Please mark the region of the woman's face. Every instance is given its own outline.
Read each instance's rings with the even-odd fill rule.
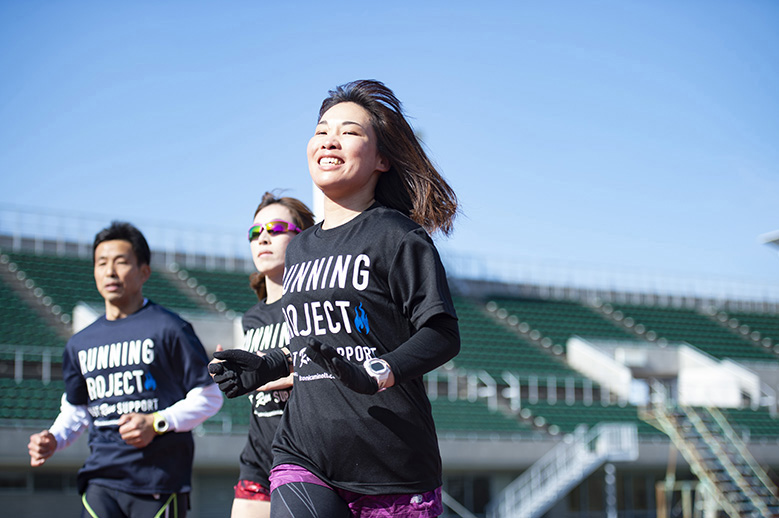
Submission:
[[[347,102],[334,105],[324,113],[316,127],[315,135],[310,139],[307,150],[309,168],[312,179],[328,198],[337,200],[362,194],[369,194],[372,199],[379,175],[389,169],[389,162],[378,153],[376,137],[367,111],[356,103]]]
[[[290,231],[271,236],[264,228],[259,237],[252,240],[250,245],[253,261],[257,270],[280,284],[283,275],[286,249],[290,241],[297,233]],[[254,224],[263,226],[270,221],[281,220],[294,224],[291,211],[286,207],[278,203],[274,203],[261,209],[254,218]]]

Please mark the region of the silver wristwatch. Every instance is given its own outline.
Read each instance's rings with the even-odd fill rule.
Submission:
[[[369,375],[377,381],[379,391],[385,390],[391,370],[387,362],[378,358],[373,358],[364,362],[363,366]]]

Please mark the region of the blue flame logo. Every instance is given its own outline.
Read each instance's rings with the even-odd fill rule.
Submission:
[[[369,324],[367,316],[365,312],[362,308],[362,302],[356,310],[356,315],[354,319],[354,323],[357,331],[367,335],[370,331]]]
[[[145,375],[144,386],[145,390],[149,391],[153,391],[157,389],[157,385],[156,381],[150,372],[146,372]]]

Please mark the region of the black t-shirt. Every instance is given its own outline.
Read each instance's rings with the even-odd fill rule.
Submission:
[[[265,392],[254,391],[248,395],[251,405],[250,429],[247,442],[240,456],[240,479],[254,481],[268,488],[270,487],[268,478],[273,458],[271,447],[274,436],[290,393],[289,388]],[[252,352],[266,352],[289,344],[289,337],[279,301],[267,305],[263,300],[248,310],[244,315],[242,321],[244,333],[244,341],[242,349]]]
[[[208,358],[191,325],[172,312],[152,302],[148,303],[137,312],[121,319],[110,321],[103,317],[70,338],[63,355],[63,373],[67,400],[74,405],[86,405],[91,418],[89,437],[90,454],[78,474],[79,491],[83,492],[89,482],[127,492],[147,494],[190,491],[194,443],[190,432],[174,432],[155,437],[149,445],[142,449],[126,444],[119,434],[117,421],[121,415],[129,413],[151,413],[168,407],[185,397],[190,390],[213,383],[207,371]]]
[[[430,404],[421,377],[412,379],[372,396],[354,393],[308,358],[305,348],[306,337],[313,336],[334,347],[348,360],[360,365],[367,359],[381,356],[402,344],[431,317],[442,313],[456,317],[443,266],[431,239],[420,226],[397,211],[376,204],[352,220],[334,229],[323,230],[320,225],[308,229],[291,241],[287,250],[282,305],[290,333],[295,375],[295,386],[274,442],[275,464],[295,464],[308,469],[332,486],[364,494],[414,493],[432,490],[441,485],[441,462]]]

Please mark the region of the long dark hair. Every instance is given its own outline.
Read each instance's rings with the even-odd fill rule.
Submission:
[[[440,231],[445,235],[449,235],[453,228],[453,223],[458,211],[458,203],[455,193],[432,163],[404,115],[401,103],[390,89],[377,80],[358,80],[336,87],[322,103],[319,113],[320,120],[326,111],[335,105],[345,102],[352,102],[361,106],[369,113],[372,126],[377,137],[378,152],[390,162],[390,169],[380,175],[375,192],[376,200],[407,215],[430,232]]]
[[[265,192],[260,203],[255,211],[254,216],[266,207],[274,204],[278,204],[284,206],[291,212],[293,223],[302,229],[306,229],[314,224],[314,217],[312,212],[304,203],[297,199],[292,197],[277,197],[277,195],[271,192]],[[249,282],[250,286],[255,292],[259,300],[265,299],[267,295],[266,281],[264,273],[259,272],[255,272],[250,275]]]

